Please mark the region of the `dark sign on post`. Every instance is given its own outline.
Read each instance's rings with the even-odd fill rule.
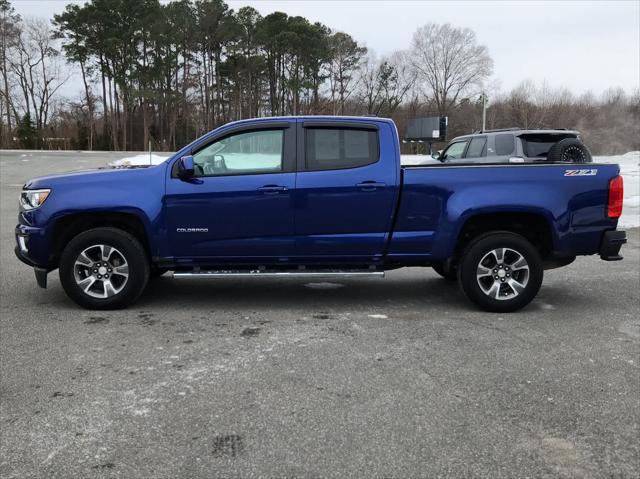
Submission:
[[[405,132],[404,141],[412,142],[412,141],[432,143],[446,141],[448,118],[446,117],[426,117],[408,120]]]

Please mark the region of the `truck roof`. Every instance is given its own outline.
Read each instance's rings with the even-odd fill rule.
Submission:
[[[285,121],[302,120],[329,120],[338,122],[342,120],[353,121],[372,121],[390,123],[394,123],[392,119],[374,116],[352,116],[344,115],[340,116],[328,115],[303,115],[297,116],[289,115],[287,116],[275,116],[255,118],[239,120],[227,123],[223,126],[235,125],[263,121],[276,121],[281,120]]]

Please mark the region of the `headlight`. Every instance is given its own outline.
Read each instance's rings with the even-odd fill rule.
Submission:
[[[25,210],[32,210],[37,208],[41,206],[45,201],[48,197],[51,191],[50,189],[42,189],[38,190],[22,190],[20,198],[20,206]]]

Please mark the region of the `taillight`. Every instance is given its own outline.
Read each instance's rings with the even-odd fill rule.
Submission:
[[[609,184],[608,207],[608,218],[618,218],[622,215],[623,201],[623,178],[620,176],[616,176],[610,180]]]

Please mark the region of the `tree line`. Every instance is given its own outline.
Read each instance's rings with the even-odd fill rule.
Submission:
[[[175,150],[209,130],[232,120],[263,116],[317,114],[375,115],[395,118],[401,132],[407,119],[422,116],[449,116],[450,137],[481,128],[481,92],[489,90],[488,128],[517,126],[531,128],[559,127],[580,128],[595,152],[609,153],[640,149],[640,93],[613,88],[598,97],[588,93],[577,98],[564,89],[554,89],[526,81],[506,94],[486,86],[494,67],[486,46],[479,45],[472,29],[430,23],[416,30],[409,48],[380,58],[351,36],[302,17],[276,12],[263,16],[251,6],[233,10],[222,0],[174,0],[166,4],[156,0],[91,0],[83,5],[71,4],[50,20],[19,17],[8,0],[0,0],[0,147],[120,150]],[[75,98],[65,98],[60,92],[75,67],[82,81],[82,90]],[[403,145],[404,150],[416,152],[417,145]]]

